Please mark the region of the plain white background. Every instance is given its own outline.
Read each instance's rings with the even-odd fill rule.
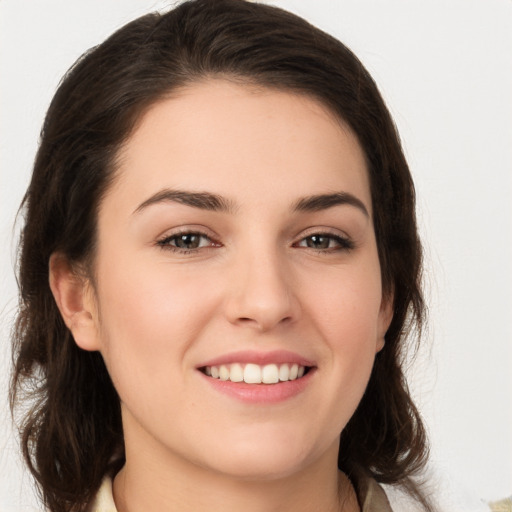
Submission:
[[[430,308],[430,325],[423,348],[409,372],[412,389],[426,420],[432,443],[432,485],[445,511],[481,510],[483,501],[512,495],[512,56],[512,0],[285,0],[273,2],[300,15],[342,40],[359,56],[377,81],[399,128],[417,188],[419,220],[425,247],[427,296]],[[6,399],[9,360],[9,332],[16,306],[16,284],[13,273],[15,246],[15,214],[28,182],[44,113],[62,75],[84,50],[104,40],[113,31],[136,16],[172,3],[138,0],[30,0],[0,0],[0,156],[1,160],[0,205],[0,511],[37,510],[28,475],[24,473],[13,437]]]

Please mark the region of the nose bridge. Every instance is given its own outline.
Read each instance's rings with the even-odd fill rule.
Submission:
[[[239,253],[233,267],[231,278],[230,294],[227,308],[230,321],[250,325],[263,331],[271,328],[283,322],[292,320],[297,314],[297,305],[292,285],[290,270],[287,264],[286,256],[278,247],[268,242],[256,246],[252,245]]]

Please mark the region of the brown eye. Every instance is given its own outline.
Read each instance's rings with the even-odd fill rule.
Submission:
[[[157,245],[163,248],[168,249],[186,251],[191,251],[207,247],[214,245],[211,239],[207,235],[194,232],[188,232],[184,233],[181,233],[169,236],[157,242]]]
[[[354,244],[348,239],[337,235],[329,234],[317,233],[301,239],[297,246],[299,247],[312,249],[320,251],[327,251],[325,252],[348,250],[354,248]]]
[[[195,249],[199,247],[201,242],[202,235],[195,234],[191,233],[179,235],[174,238],[174,244],[177,248],[186,249]]]
[[[332,237],[321,235],[312,235],[312,236],[305,238],[307,247],[317,249],[325,249],[329,248],[332,240]]]

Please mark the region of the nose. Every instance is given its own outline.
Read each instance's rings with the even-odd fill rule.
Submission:
[[[276,254],[271,254],[253,253],[250,257],[242,258],[232,267],[230,274],[230,290],[226,301],[225,310],[229,321],[234,324],[246,326],[262,332],[268,331],[280,325],[297,320],[300,310],[299,303],[294,292],[293,277],[285,261]]]

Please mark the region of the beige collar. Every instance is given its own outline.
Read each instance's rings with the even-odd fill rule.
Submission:
[[[358,498],[361,508],[361,512],[392,512],[390,504],[384,491],[380,485],[373,479],[366,478],[358,480],[355,486]],[[112,478],[106,477],[103,481],[101,486],[93,502],[87,512],[117,512],[113,497],[112,484]]]

